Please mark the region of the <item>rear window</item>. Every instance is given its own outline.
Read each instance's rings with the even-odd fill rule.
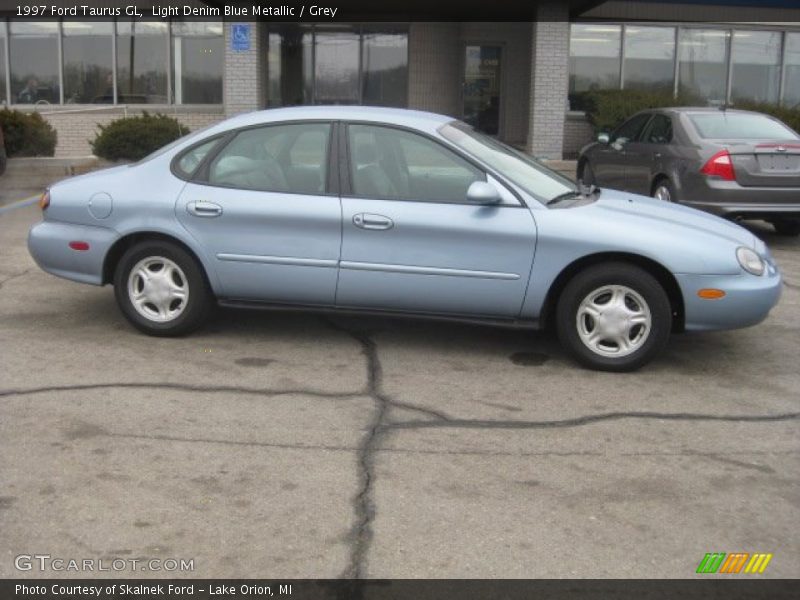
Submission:
[[[781,123],[765,116],[756,114],[731,113],[721,111],[717,113],[698,113],[689,115],[690,120],[701,137],[708,139],[799,139],[796,133]]]

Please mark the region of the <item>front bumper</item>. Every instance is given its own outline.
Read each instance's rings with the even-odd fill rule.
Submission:
[[[45,271],[54,275],[75,281],[97,285],[103,285],[103,266],[106,255],[119,236],[115,231],[107,228],[81,225],[59,222],[44,221],[32,226],[28,236],[28,249],[37,264]],[[89,249],[84,251],[73,250],[68,244],[73,241],[82,241],[89,244]]]
[[[737,275],[710,275],[676,274],[675,276],[682,291],[685,313],[685,330],[690,331],[703,331],[733,329],[751,326],[762,322],[779,300],[782,289],[782,280],[779,271],[772,262],[768,262],[766,273],[760,277],[743,272]],[[706,288],[722,289],[726,294],[723,298],[712,300],[698,298],[697,291]]]

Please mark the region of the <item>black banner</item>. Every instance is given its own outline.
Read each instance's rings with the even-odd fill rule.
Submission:
[[[106,579],[84,580],[0,580],[0,597],[4,600],[82,600],[94,598],[100,600],[147,600],[214,599],[269,598],[299,600],[574,600],[679,600],[698,599],[731,600],[796,600],[800,595],[800,580],[770,580],[739,577],[727,579],[658,580],[337,580],[222,580],[118,580]]]

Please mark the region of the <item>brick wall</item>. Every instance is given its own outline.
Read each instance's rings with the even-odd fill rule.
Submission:
[[[453,116],[460,116],[460,46],[459,41],[460,25],[456,23],[411,23],[409,33],[409,108],[430,111]]]
[[[540,4],[537,8],[537,21],[532,23],[533,33],[531,60],[532,65],[530,115],[529,119],[528,151],[535,156],[556,159],[562,158],[564,140],[564,124],[567,105],[569,33],[568,5],[553,2]]]
[[[235,23],[226,22],[224,26],[225,48],[225,57],[223,83],[223,99],[226,116],[258,110],[266,106],[266,55],[265,40],[266,28],[260,23],[250,23],[250,48],[246,51],[234,51],[231,46],[231,34]]]
[[[113,120],[129,115],[141,114],[141,108],[126,108],[121,106],[104,110],[96,110],[96,107],[86,108],[81,113],[79,108],[66,107],[62,110],[40,111],[41,115],[57,130],[58,140],[56,148],[56,157],[71,157],[92,155],[89,140],[94,139],[99,124],[106,124]],[[193,131],[214,123],[224,118],[221,107],[215,106],[203,107],[153,106],[142,107],[150,113],[161,112],[175,117],[184,125]]]
[[[594,131],[592,126],[587,120],[583,113],[567,113],[565,118],[564,127],[563,156],[566,159],[573,159],[577,158],[579,152],[582,147],[592,141],[594,137]]]

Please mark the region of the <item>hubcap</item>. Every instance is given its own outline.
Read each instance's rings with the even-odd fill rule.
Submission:
[[[652,324],[652,317],[648,306],[640,294],[625,286],[617,285],[608,285],[595,290],[586,296],[578,308],[576,318],[577,329],[580,339],[590,350],[602,356],[618,358],[629,355],[639,349],[649,336]]]
[[[654,197],[659,200],[669,202],[671,201],[671,197],[669,189],[665,186],[662,185],[657,187],[654,193]]]
[[[131,270],[128,280],[128,292],[130,301],[139,314],[152,321],[159,322],[167,322],[175,319],[182,313],[186,306],[189,296],[189,289],[186,277],[180,267],[173,261],[164,257],[151,256],[141,260]]]

